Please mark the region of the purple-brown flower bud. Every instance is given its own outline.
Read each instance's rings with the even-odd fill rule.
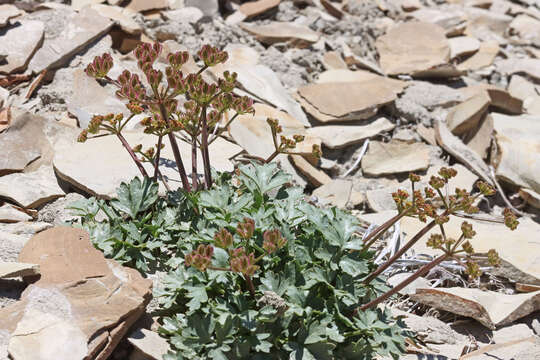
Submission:
[[[171,67],[172,67],[179,70],[189,59],[189,53],[185,51],[180,51],[178,52],[169,54],[168,57],[168,61]]]
[[[201,244],[191,253],[185,256],[185,265],[189,267],[189,266],[193,266],[201,271],[205,271],[211,263],[211,259],[214,251],[214,248],[210,245]]]
[[[215,47],[208,45],[204,45],[198,53],[199,58],[204,62],[205,66],[211,67],[216,65],[220,63],[224,63],[228,58],[228,54],[226,51],[222,51]]]
[[[221,230],[217,232],[214,236],[214,244],[218,247],[225,249],[230,248],[233,244],[233,236],[227,229],[223,228]]]
[[[110,54],[106,53],[101,56],[96,56],[93,61],[93,62],[88,65],[85,70],[86,74],[92,77],[97,78],[102,78],[106,77],[108,73],[113,66],[113,60]]]
[[[277,228],[272,230],[268,230],[264,232],[263,237],[263,248],[269,255],[286,245],[287,241],[281,234],[281,233]]]
[[[241,273],[247,276],[252,276],[260,267],[256,265],[256,261],[254,253],[246,254],[244,248],[238,248],[233,251],[231,255],[230,261],[231,269],[232,271]]]
[[[236,232],[242,239],[247,240],[251,238],[253,236],[255,228],[255,224],[254,220],[247,217],[243,219],[243,222],[238,223],[236,230]]]

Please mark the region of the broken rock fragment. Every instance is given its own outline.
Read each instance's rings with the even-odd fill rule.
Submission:
[[[163,9],[168,7],[169,5],[169,1],[167,0],[131,0],[127,6],[126,8],[137,12],[142,12],[157,9]]]
[[[496,64],[498,70],[505,75],[509,75],[519,73],[523,73],[529,76],[538,81],[540,81],[540,59],[524,58],[512,58],[499,61]]]
[[[300,46],[304,46],[308,44],[317,42],[321,36],[318,33],[305,26],[298,25],[287,22],[273,22],[263,25],[259,25],[241,24],[241,27],[248,32],[256,36],[257,39],[263,43],[269,45],[279,42],[290,42]]]
[[[127,339],[137,350],[143,356],[146,358],[158,360],[162,359],[165,354],[171,349],[166,339],[160,336],[155,332],[145,329],[138,329],[131,334]]]
[[[454,37],[449,39],[450,51],[450,55],[451,59],[453,59],[464,56],[471,55],[478,51],[480,47],[480,42],[476,38],[468,36],[460,36]]]
[[[32,56],[41,45],[43,41],[44,33],[44,24],[40,21],[28,20],[24,20],[8,29],[6,33],[2,37],[0,44],[0,54],[6,54],[5,64],[0,65],[0,73],[8,73],[24,71]]]
[[[239,7],[238,11],[244,15],[248,19],[262,14],[276,8],[280,4],[281,0],[258,0],[254,1],[246,2]]]
[[[370,143],[368,151],[362,159],[361,165],[364,174],[372,176],[378,176],[406,172],[411,172],[428,169],[429,161],[430,147],[422,143],[416,143],[410,144],[398,141],[394,141],[386,143],[374,141]]]
[[[0,6],[0,27],[4,27],[4,26],[8,25],[10,19],[11,19],[23,14],[23,11],[11,4],[3,4],[1,5]]]
[[[454,135],[461,135],[476,127],[479,123],[482,117],[487,110],[491,102],[490,98],[486,92],[482,92],[451,109],[450,110],[446,120],[447,122],[447,126]]]
[[[336,179],[318,188],[313,191],[313,195],[316,196],[321,203],[341,208],[345,208],[349,200],[351,194],[352,188],[352,181],[340,179]]]
[[[471,71],[481,69],[491,65],[494,61],[496,56],[500,49],[499,44],[495,41],[487,41],[480,44],[478,51],[473,55],[458,65],[458,69],[465,71]]]
[[[39,265],[26,263],[14,262],[0,262],[0,278],[3,279],[17,277],[22,277],[36,275],[40,274],[40,269]]]

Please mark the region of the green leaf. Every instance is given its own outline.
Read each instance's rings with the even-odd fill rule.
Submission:
[[[139,213],[146,210],[156,202],[158,198],[158,184],[152,181],[148,178],[144,178],[143,182],[136,176],[129,184],[123,183],[120,186],[117,190],[117,199],[112,200],[111,204],[116,210],[124,212],[132,218],[136,218]]]
[[[358,261],[346,256],[341,259],[339,263],[340,268],[346,273],[352,276],[352,277],[356,277],[367,273],[369,269],[368,270],[367,264],[363,261]]]
[[[261,194],[265,194],[271,190],[282,186],[291,181],[291,176],[282,171],[277,171],[277,164],[273,163],[261,165],[260,166],[244,165],[239,167],[241,174],[240,178],[246,187],[253,192],[257,191]]]

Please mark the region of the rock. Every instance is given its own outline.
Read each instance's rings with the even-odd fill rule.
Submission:
[[[390,75],[408,74],[413,76],[417,73],[422,72],[441,65],[447,64],[450,58],[450,47],[443,28],[433,24],[422,22],[410,22],[395,26],[384,35],[379,37],[376,42],[376,47],[380,57],[380,65],[385,74]]]
[[[282,0],[258,0],[256,1],[246,2],[239,7],[238,10],[241,13],[248,19],[265,13],[266,12],[277,8],[281,1]]]
[[[419,277],[411,283],[397,293],[404,295],[410,295],[416,293],[417,289],[427,288],[431,288],[429,281],[422,277]],[[386,281],[389,286],[394,287],[398,285],[415,273],[409,273],[405,272],[403,273],[398,273],[389,277]]]
[[[11,223],[24,221],[28,221],[32,220],[32,217],[23,211],[19,208],[9,204],[5,204],[0,207],[0,223]]]
[[[396,99],[396,87],[387,83],[374,80],[361,82],[309,84],[298,89],[298,93],[305,109],[319,121],[325,122],[366,119],[376,114],[379,108],[384,105],[390,103]]]
[[[145,329],[138,329],[131,334],[127,339],[132,345],[146,356],[152,359],[158,360],[162,359],[165,354],[171,349],[166,339],[160,336],[155,332]]]
[[[493,121],[492,116],[488,115],[483,117],[480,121],[480,123],[472,136],[466,143],[469,148],[475,152],[483,159],[487,157],[491,142],[494,129]]]
[[[466,101],[450,109],[449,113],[446,120],[449,130],[455,135],[461,135],[477,127],[482,117],[487,110],[491,102],[491,99],[485,91],[477,95],[472,97]]]
[[[524,58],[518,58],[517,57],[513,58],[499,61],[496,64],[498,70],[505,75],[509,75],[517,73],[524,73],[529,76],[536,80],[540,81],[540,59]]]
[[[413,18],[419,21],[431,23],[439,26],[445,29],[446,36],[454,36],[462,34],[466,26],[466,15],[460,11],[455,11],[441,10],[434,8],[429,8],[425,7],[409,14]]]
[[[514,18],[510,24],[510,32],[519,36],[521,40],[524,40],[538,46],[540,45],[540,22],[539,20],[527,15],[521,14]]]
[[[313,191],[313,196],[316,196],[322,204],[326,204],[340,208],[345,208],[349,200],[351,194],[352,188],[352,181],[339,179],[335,179],[331,181],[331,182],[321,186]]]
[[[489,41],[485,42],[482,42],[478,51],[473,55],[458,65],[458,69],[465,71],[471,71],[481,69],[491,65],[493,62],[500,49],[498,43],[495,41]]]
[[[264,25],[253,25],[245,23],[239,25],[241,28],[254,35],[258,40],[267,45],[269,45],[280,42],[289,42],[300,47],[305,47],[309,44],[317,42],[321,35],[309,28],[309,27],[287,22],[272,22]]]
[[[398,190],[396,189],[402,188],[406,189],[406,186],[395,185],[395,186],[379,188],[380,189],[367,190],[365,194],[366,198],[369,208],[376,212],[380,212],[390,210],[395,210],[396,208],[395,202],[393,201],[392,194],[394,192]]]
[[[464,7],[468,21],[466,30],[467,34],[475,37],[481,40],[485,41],[489,40],[504,41],[503,37],[513,19],[511,16],[496,13],[488,10],[471,7]]]
[[[528,360],[534,360],[540,358],[540,341],[537,336],[531,336],[526,338],[484,346],[479,349],[469,353],[462,358],[465,360],[488,360],[493,358],[504,359],[510,358]]]
[[[523,109],[527,113],[531,115],[540,115],[540,86],[536,86],[522,77],[518,75],[513,75],[508,86],[508,92],[514,97],[522,100]]]
[[[303,156],[299,155],[291,155],[290,158],[292,162],[299,171],[308,181],[312,186],[318,187],[330,183],[332,180],[325,172],[316,168],[307,160]]]
[[[435,146],[437,145],[435,135],[435,129],[426,127],[421,123],[417,125],[416,131],[422,138],[424,140],[430,145]]]
[[[10,19],[15,18],[23,14],[23,11],[11,4],[3,4],[1,5],[0,6],[0,27],[4,27],[4,26],[8,25]]]
[[[162,12],[162,16],[167,20],[181,23],[185,23],[196,24],[204,17],[204,13],[200,9],[196,7],[184,7],[179,9],[168,11]]]
[[[112,27],[113,23],[108,19],[99,15],[96,11],[87,7],[76,13],[74,12],[68,16],[67,21],[62,29],[54,29],[52,36],[46,36],[42,46],[34,55],[28,66],[29,70],[37,73],[45,69],[54,69],[62,66],[89,44],[104,35]],[[54,11],[50,10],[52,15],[54,18]]]
[[[410,172],[427,169],[429,165],[429,159],[430,147],[422,143],[409,144],[397,141],[393,141],[389,143],[374,141],[370,143],[368,151],[362,159],[361,165],[364,174],[371,176],[378,176],[406,172]]]
[[[343,5],[338,3],[327,0],[320,0],[320,4],[324,7],[329,14],[338,19],[342,19],[344,15],[343,9]]]
[[[530,189],[522,188],[521,188],[519,192],[521,198],[525,200],[528,204],[536,208],[540,209],[540,194]]]
[[[55,149],[54,166],[59,177],[79,189],[94,196],[111,197],[116,195],[116,189],[122,181],[127,182],[136,176],[141,176],[139,171],[127,152],[116,137],[112,136],[100,137],[102,138],[91,139],[84,143],[78,143],[73,139],[58,139],[54,145]],[[210,147],[211,165],[218,171],[233,171],[234,167],[229,159],[241,151],[240,147],[219,137]],[[180,180],[170,145],[165,140],[165,147],[161,154],[162,161],[172,165],[160,168],[164,176],[172,180],[168,183],[173,189],[181,185]],[[144,149],[155,145],[156,140],[155,136],[141,133],[127,133],[123,134],[131,146],[142,144]],[[191,146],[179,140],[178,144],[186,171],[191,172]],[[201,156],[197,158],[199,173],[203,168]],[[152,169],[151,165],[145,163],[148,172]],[[83,164],[80,159],[85,159]]]
[[[132,10],[136,12],[142,12],[157,9],[161,9],[168,8],[169,4],[168,0],[131,0],[126,8]],[[205,1],[200,1],[203,2]]]
[[[338,149],[361,143],[366,139],[377,135],[383,132],[391,130],[396,126],[385,117],[381,117],[366,125],[339,125],[319,126],[307,129],[307,134],[320,138],[325,146],[332,149]]]
[[[96,4],[100,4],[106,1],[104,0],[72,0],[71,2],[71,6],[73,9],[78,11],[87,6],[91,6]]]
[[[410,12],[415,11],[423,7],[419,0],[401,0],[401,8],[406,12]]]
[[[328,51],[330,52],[327,52],[323,55],[322,62],[324,66],[327,70],[342,69],[347,69],[348,67],[347,65],[338,52],[332,51]]]
[[[473,54],[480,49],[480,41],[474,37],[466,36],[459,36],[448,39],[450,48],[450,58],[453,59]]]
[[[211,17],[217,15],[219,12],[219,8],[218,1],[214,0],[184,0],[185,6],[188,7],[196,7],[200,9],[204,14],[206,16]]]
[[[77,219],[77,216],[73,215],[73,210],[68,208],[75,202],[85,198],[81,195],[72,191],[71,193],[67,193],[65,197],[60,198],[52,202],[47,204],[40,209],[38,215],[38,221],[52,224],[56,226],[65,226],[69,222]]]
[[[401,93],[409,84],[403,81],[389,78],[381,76],[369,71],[359,70],[352,71],[347,69],[335,69],[325,71],[320,74],[315,82],[319,84],[325,83],[360,82],[364,82],[368,81],[384,83],[391,87],[395,91],[396,95]]]
[[[58,184],[53,168],[47,165],[44,165],[34,172],[22,173],[15,173],[0,177],[0,196],[8,199],[25,208],[36,208],[48,202],[60,197],[64,196],[64,192]]]
[[[117,6],[112,6],[100,4],[95,4],[90,7],[99,13],[100,15],[113,21],[124,31],[129,34],[134,35],[140,34],[143,30],[141,26],[134,19],[137,12],[132,10],[128,8],[124,8]]]
[[[538,135],[540,132],[540,117],[527,115],[514,116],[492,113],[500,157],[497,161],[496,174],[497,177],[511,183],[522,187],[531,189],[540,194],[540,183],[537,176],[540,172],[540,139]]]
[[[11,262],[0,262],[0,278],[3,279],[17,277],[24,277],[28,276],[37,275],[40,273],[40,269],[39,265],[27,263]]]
[[[442,148],[453,156],[473,172],[479,176],[485,181],[490,184],[494,183],[491,178],[489,169],[478,154],[472,150],[457,137],[452,134],[446,125],[440,121],[435,122],[435,134],[437,142]]]
[[[151,281],[143,278],[136,270],[120,266],[114,260],[106,260],[101,253],[93,247],[86,232],[79,229],[66,227],[51,229],[34,236],[22,250],[19,260],[39,264],[41,271],[41,278],[22,293],[21,300],[0,310],[0,326],[6,336],[0,342],[0,350],[6,349],[14,360],[36,359],[36,354],[43,360],[73,360],[90,358],[100,360],[108,358],[114,348],[127,331],[143,312],[151,296]]]
[[[0,45],[0,54],[6,54],[5,64],[0,65],[0,73],[8,73],[24,71],[26,68],[32,56],[41,45],[43,41],[44,33],[44,25],[41,21],[26,20],[21,22],[20,25],[16,25],[7,30],[3,36]]]
[[[126,112],[125,104],[115,95],[116,87],[109,85],[102,87],[95,78],[89,77],[82,68],[77,68],[72,71],[73,92],[68,99],[68,111],[76,117],[81,128],[87,128],[90,121],[94,115],[103,115],[111,113],[117,114]]]
[[[410,297],[415,301],[463,316],[471,317],[477,320],[488,328],[494,329],[498,326],[506,325],[539,309],[540,305],[540,291],[525,294],[509,295],[491,291],[483,291],[478,289],[453,287],[455,288],[419,289]]]

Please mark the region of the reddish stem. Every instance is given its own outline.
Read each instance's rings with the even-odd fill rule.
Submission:
[[[250,293],[252,297],[255,297],[255,290],[254,285],[252,281],[251,277],[246,275],[245,277],[247,282]]]
[[[192,160],[191,158],[192,166],[192,175],[191,173],[193,191],[197,191],[198,186],[197,169],[197,141],[196,136],[192,136]]]
[[[123,136],[121,133],[116,133],[117,136],[126,150],[127,150],[133,160],[141,173],[143,177],[148,177],[148,174],[141,161],[137,157],[134,153],[132,149],[127,141]]]
[[[361,251],[364,251],[370,247],[376,240],[394,224],[407,214],[409,211],[405,210],[388,220],[377,228],[364,239],[364,245]]]
[[[153,181],[157,181],[157,178],[159,170],[159,163],[161,150],[162,144],[162,136],[161,134],[158,138],[158,140],[156,154],[154,165],[154,170]]]
[[[206,113],[206,106],[203,106],[201,113],[201,150],[203,161],[204,170],[205,176],[205,185],[208,190],[212,185],[211,167],[210,166],[208,144],[208,133]]]

